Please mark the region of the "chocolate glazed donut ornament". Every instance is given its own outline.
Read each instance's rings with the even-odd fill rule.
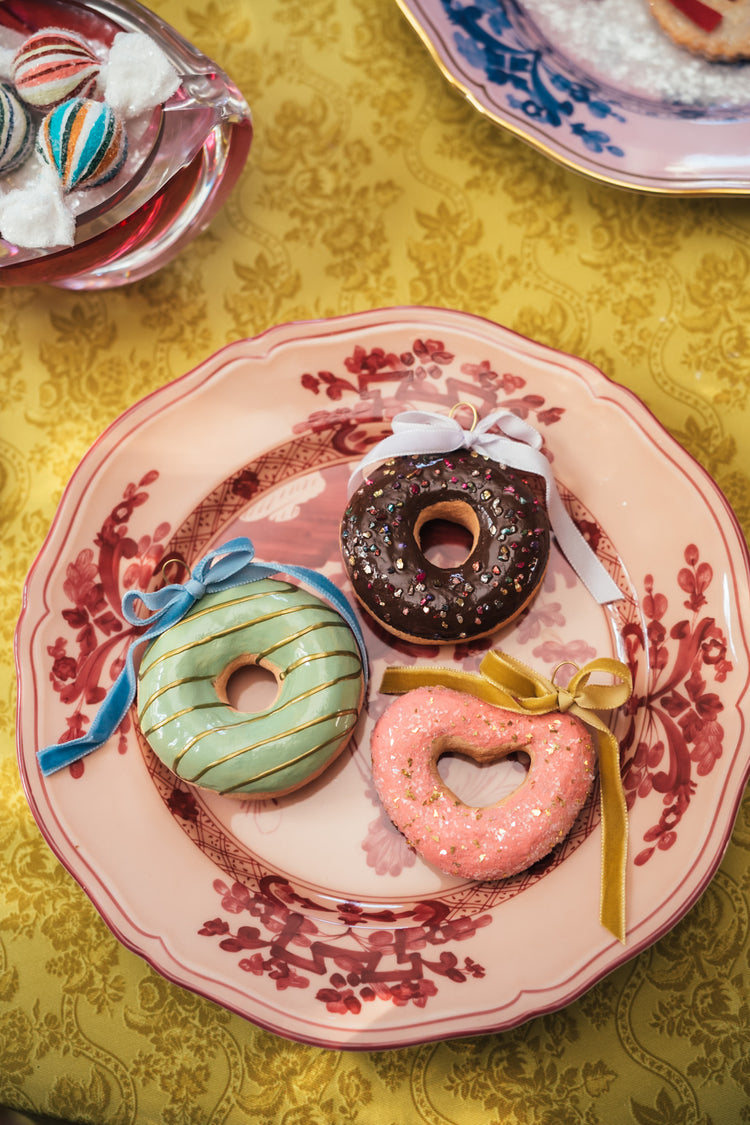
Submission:
[[[349,499],[340,528],[343,561],[356,598],[382,627],[399,638],[422,644],[445,644],[485,637],[509,623],[526,608],[540,588],[548,562],[552,537],[599,604],[618,600],[622,595],[578,530],[559,498],[548,460],[541,451],[542,437],[533,427],[509,411],[499,410],[478,421],[473,405],[459,403],[472,411],[475,423],[468,431],[451,415],[443,416],[421,411],[404,412],[392,419],[393,434],[376,445],[355,470],[349,482]],[[421,538],[427,524],[439,519],[467,530],[472,540],[468,555],[459,566],[441,567],[427,558]]]

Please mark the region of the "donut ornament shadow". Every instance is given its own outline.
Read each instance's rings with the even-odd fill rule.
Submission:
[[[366,688],[367,654],[354,612],[335,585],[321,574],[288,564],[255,562],[252,541],[239,537],[206,554],[185,583],[167,585],[149,592],[128,591],[123,598],[123,615],[133,625],[145,628],[129,649],[125,665],[94,718],[86,736],[38,751],[41,772],[51,774],[101,747],[116,730],[136,697],[140,728],[151,749],[172,772],[186,782],[224,795],[255,799],[282,796],[302,787],[323,772],[345,748],[357,723]],[[274,676],[278,688],[272,704],[252,713],[237,709],[231,704],[227,686],[237,669],[256,666]],[[137,671],[134,653],[146,644]]]
[[[356,599],[387,632],[412,643],[431,645],[469,641],[492,634],[515,619],[528,606],[540,588],[546,571],[553,536],[573,567],[600,603],[618,600],[622,593],[601,565],[562,504],[537,430],[508,410],[498,410],[479,420],[473,406],[461,403],[473,412],[474,424],[466,431],[455,417],[416,411],[402,412],[392,420],[393,432],[367,454],[350,478],[348,502],[341,521],[340,542],[344,565]],[[438,520],[461,530],[467,537],[465,557],[449,566],[435,560],[426,547],[427,532]]]

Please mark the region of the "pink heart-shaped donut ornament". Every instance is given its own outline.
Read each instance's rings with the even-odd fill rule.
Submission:
[[[392,702],[374,727],[371,744],[373,776],[377,791],[390,818],[418,854],[445,873],[474,880],[501,879],[523,871],[548,854],[568,834],[591,789],[596,771],[596,745],[585,723],[569,713],[526,714],[503,709],[465,693],[442,687],[421,687],[406,693]],[[468,806],[449,789],[436,768],[440,756],[449,751],[457,751],[479,763],[494,763],[520,751],[531,759],[527,776],[519,787],[492,806]]]

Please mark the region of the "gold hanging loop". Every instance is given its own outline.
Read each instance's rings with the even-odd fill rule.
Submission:
[[[563,660],[556,665],[551,674],[550,678],[551,682],[557,686],[556,675],[560,668],[567,666],[572,667],[576,673],[580,670],[579,666],[572,661],[568,660]]]
[[[478,414],[476,409],[472,403],[462,401],[455,404],[451,409],[449,413],[449,418],[454,418],[455,414],[462,408],[465,408],[471,411],[472,415],[472,423],[469,428],[469,432],[473,431],[476,427],[478,422]]]
[[[188,574],[190,573],[189,568],[185,562],[181,559],[176,557],[170,557],[164,560],[163,559],[160,569],[160,573],[165,582],[169,582],[166,573],[167,566],[174,564],[185,569]]]

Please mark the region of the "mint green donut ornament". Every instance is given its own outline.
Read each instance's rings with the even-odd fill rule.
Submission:
[[[202,596],[183,618],[156,638],[144,653],[137,678],[138,717],[143,734],[159,759],[182,780],[223,794],[254,799],[278,797],[300,788],[327,768],[346,745],[357,722],[364,691],[363,662],[354,632],[336,610],[312,593],[273,577]],[[278,695],[272,706],[254,714],[239,712],[230,705],[225,689],[235,669],[252,664],[271,670],[278,682]]]

